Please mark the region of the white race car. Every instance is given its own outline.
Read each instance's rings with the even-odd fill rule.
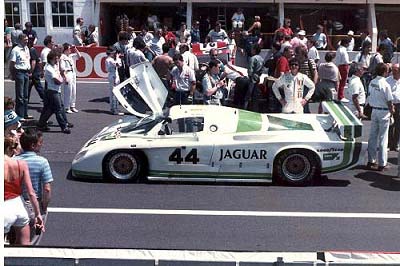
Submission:
[[[137,181],[142,179],[157,180],[266,182],[281,181],[293,185],[305,185],[322,174],[339,171],[357,165],[366,149],[366,143],[359,140],[362,133],[362,123],[341,103],[323,102],[326,114],[262,114],[228,107],[211,105],[176,105],[166,111],[162,109],[167,97],[167,91],[155,72],[150,63],[143,63],[131,68],[131,78],[118,85],[113,91],[119,101],[133,116],[127,116],[106,127],[88,141],[77,154],[72,163],[72,176],[77,177],[91,177],[109,179],[120,182]]]

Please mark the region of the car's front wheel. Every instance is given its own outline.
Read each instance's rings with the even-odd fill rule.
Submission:
[[[275,162],[275,177],[279,183],[283,183],[291,185],[299,186],[309,184],[317,174],[320,168],[318,159],[317,159],[315,154],[310,151],[305,150],[301,149],[292,149],[281,152],[278,156]]]
[[[124,150],[118,150],[114,151],[107,155],[104,161],[104,170],[106,177],[118,182],[138,182],[143,171],[144,165],[144,161],[142,155],[137,152],[130,151]]]

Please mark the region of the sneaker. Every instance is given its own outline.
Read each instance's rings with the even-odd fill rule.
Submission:
[[[63,132],[61,133],[67,134],[71,134],[71,130],[69,128],[65,128],[61,130]]]
[[[74,113],[70,110],[72,109],[66,109],[65,112],[70,114]]]
[[[351,101],[347,100],[349,99],[343,98],[340,100],[342,103],[347,103]]]
[[[73,124],[68,122],[67,124],[67,128],[72,128],[75,126]]]
[[[78,113],[80,111],[74,107],[71,107],[71,111],[75,113]]]
[[[368,162],[366,167],[369,169],[374,170],[376,170],[378,166],[377,165],[376,163]]]

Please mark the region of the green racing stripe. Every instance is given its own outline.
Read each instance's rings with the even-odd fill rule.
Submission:
[[[362,143],[360,142],[345,141],[344,146],[343,159],[341,163],[337,165],[329,167],[323,168],[321,172],[324,173],[328,173],[337,171],[345,169],[356,164],[358,161],[362,148]]]

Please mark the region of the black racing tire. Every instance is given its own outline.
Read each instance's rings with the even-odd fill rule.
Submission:
[[[274,177],[278,184],[282,184],[296,186],[302,186],[311,184],[320,171],[320,163],[318,158],[316,154],[311,151],[303,149],[290,149],[280,152],[275,160],[274,165]]]
[[[104,178],[108,179],[112,181],[120,183],[137,182],[143,180],[145,172],[146,166],[146,161],[145,157],[142,153],[138,151],[126,150],[115,150],[106,155],[105,159],[103,161]]]

